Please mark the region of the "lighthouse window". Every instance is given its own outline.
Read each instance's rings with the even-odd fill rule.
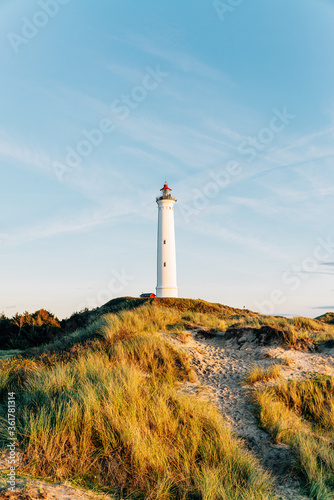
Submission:
[[[164,267],[166,267],[166,262],[164,262]]]
[[[163,244],[166,244],[166,240],[163,240]]]

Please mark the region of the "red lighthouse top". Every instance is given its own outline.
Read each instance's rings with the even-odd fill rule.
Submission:
[[[163,188],[162,187],[161,191],[164,190],[170,190],[171,192],[171,187],[170,189],[167,183],[167,181],[165,181]]]
[[[161,196],[157,198],[156,199],[157,202],[161,200],[165,200],[170,199],[176,202],[176,199],[171,197],[171,189],[168,185],[167,181],[165,181],[163,188],[160,189],[161,192]]]

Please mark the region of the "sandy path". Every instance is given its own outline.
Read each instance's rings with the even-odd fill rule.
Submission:
[[[4,485],[3,492],[0,491],[0,500],[35,500],[39,499],[52,500],[113,500],[115,497],[109,495],[99,494],[75,488],[65,483],[60,483],[54,484],[31,479],[18,479],[17,481],[15,493],[10,492]]]
[[[271,347],[252,346],[250,342],[239,343],[235,340],[224,340],[222,336],[204,338],[194,330],[188,342],[184,344],[168,336],[173,343],[188,352],[193,361],[198,375],[199,381],[210,389],[213,401],[217,404],[229,421],[233,431],[239,437],[243,439],[246,445],[256,456],[264,468],[272,474],[275,482],[275,490],[279,500],[307,500],[309,497],[302,493],[300,485],[298,481],[291,471],[291,467],[296,461],[294,454],[287,445],[274,445],[268,433],[258,428],[255,409],[252,399],[252,389],[245,384],[244,380],[252,365],[257,364],[266,367],[287,357],[294,359],[294,370],[290,367],[284,368],[287,377],[294,373],[299,377],[310,371],[320,371],[319,363],[323,365],[325,372],[334,372],[334,364],[327,362],[328,356],[303,352],[292,351],[276,345]],[[188,384],[187,391],[196,392],[200,388],[198,384]],[[270,358],[263,358],[269,353]]]

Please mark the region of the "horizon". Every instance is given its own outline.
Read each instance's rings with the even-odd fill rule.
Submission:
[[[127,2],[115,5],[103,0],[96,6],[85,0],[19,0],[14,3],[7,0],[0,5],[1,52],[3,69],[0,89],[3,96],[0,117],[1,206],[0,231],[1,276],[0,311],[11,317],[17,312],[47,309],[62,319],[81,309],[100,306],[114,298],[156,291],[157,210],[155,199],[166,178],[176,199],[175,220],[178,297],[196,298],[274,315],[315,317],[334,310],[334,235],[331,228],[334,209],[334,123],[334,70],[332,62],[334,7],[328,0],[298,0],[292,5],[287,0],[224,2],[216,0],[194,6],[189,0],[159,5],[150,0],[134,5]]]

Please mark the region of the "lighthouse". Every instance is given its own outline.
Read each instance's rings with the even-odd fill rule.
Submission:
[[[158,223],[157,246],[157,276],[156,297],[178,297],[178,291],[176,275],[176,261],[175,240],[174,217],[174,205],[177,200],[171,196],[171,190],[166,181],[160,193],[160,197],[155,198],[158,206]]]

